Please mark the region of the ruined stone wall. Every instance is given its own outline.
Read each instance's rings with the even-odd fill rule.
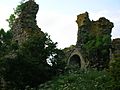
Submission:
[[[88,12],[84,12],[86,13],[83,13],[77,16],[77,20],[76,21],[78,25],[78,28],[77,41],[76,45],[79,47],[83,45],[83,44],[87,42],[88,38],[88,34],[92,34],[94,36],[102,35],[107,34],[111,36],[111,32],[113,27],[113,23],[111,22],[107,19],[103,17],[99,18],[99,20],[95,21],[92,20],[92,22],[89,18]]]
[[[44,34],[41,30],[37,25],[36,19],[36,15],[39,9],[38,3],[37,5],[36,2],[32,1],[34,0],[30,0],[26,2],[21,5],[21,10],[20,14],[16,20],[12,28],[13,36],[13,41],[15,41],[19,43],[19,44],[25,41],[26,39],[27,41],[27,39],[31,34],[35,34],[36,33],[42,35],[40,34]]]
[[[115,38],[117,39],[113,39],[112,44],[112,59],[116,58],[120,58],[120,38]]]
[[[87,34],[88,34],[90,30],[90,26],[91,22],[88,15],[88,12],[85,12],[85,13],[78,15],[77,18],[76,23],[77,21],[78,27],[77,40],[76,46],[80,48],[82,47],[82,46],[85,42],[87,38]]]
[[[111,48],[111,33],[113,26],[114,26],[112,22],[111,22],[107,19],[103,17],[99,18],[97,21],[93,21],[92,19],[92,22],[89,18],[89,14],[86,12],[84,13],[83,13],[77,16],[77,20],[76,21],[78,25],[78,29],[77,40],[76,47],[79,48],[79,49],[81,53],[84,58],[85,61],[89,60],[90,62],[90,66],[95,67],[99,67],[103,68],[107,67],[108,63],[110,60],[110,53],[109,49]]]

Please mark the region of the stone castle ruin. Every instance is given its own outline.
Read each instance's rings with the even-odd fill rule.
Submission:
[[[22,9],[21,7],[21,12],[20,14],[16,20],[11,30],[12,30],[13,34],[13,41],[15,41],[19,43],[17,44],[21,44],[21,43],[26,41],[28,37],[34,34],[39,35],[44,35],[44,34],[41,30],[37,25],[36,19],[36,15],[39,9],[39,5],[34,2],[34,0],[30,0],[26,2],[21,5]]]
[[[76,66],[82,69],[83,69],[89,66],[96,67],[100,67],[104,68],[107,67],[103,64],[106,63],[108,64],[110,60],[111,60],[118,57],[118,54],[120,54],[120,38],[114,39],[112,42],[111,37],[111,32],[114,24],[107,19],[103,17],[99,18],[99,20],[95,21],[91,21],[89,18],[89,16],[88,11],[77,16],[77,20],[76,21],[78,25],[78,27],[77,40],[76,45],[71,45],[71,47],[67,48],[66,47],[63,51],[65,52],[66,56],[65,58],[68,66],[76,67]],[[31,35],[41,36],[41,37],[45,35],[45,33],[41,31],[41,30],[37,25],[36,19],[36,15],[39,9],[39,5],[34,2],[34,0],[30,0],[22,4],[21,12],[13,25],[13,27],[11,28],[13,35],[12,41],[18,43],[16,44],[20,45],[26,41]],[[110,39],[111,43],[107,43],[106,47],[101,47],[106,50],[105,56],[98,50],[102,50],[100,49],[96,49],[96,52],[92,51],[92,54],[88,52],[86,48],[83,47],[87,44],[88,44],[91,37],[89,36],[90,34],[93,38],[93,39],[99,36],[99,37],[106,36],[110,37]],[[11,51],[11,52],[4,56],[4,58],[16,58],[17,54],[16,55],[16,51]],[[3,84],[2,87],[5,87],[6,83],[5,83],[4,79],[0,81]],[[107,58],[104,58],[105,57]]]
[[[78,27],[77,42],[75,46],[74,46],[70,49],[65,52],[66,53],[67,63],[68,65],[72,65],[72,66],[76,65],[80,67],[80,68],[84,68],[88,66],[90,64],[88,59],[90,58],[86,56],[85,57],[83,48],[84,44],[88,41],[88,39],[87,35],[90,33],[96,36],[103,35],[107,35],[111,37],[111,32],[113,27],[113,23],[111,22],[107,19],[103,17],[96,21],[92,21],[89,19],[89,15],[88,12],[85,12],[85,13],[78,15],[77,18],[76,23],[77,21]],[[19,16],[16,20],[12,28],[13,36],[13,41],[18,42],[16,43],[20,44],[26,41],[29,36],[34,35],[32,34],[39,35],[44,35],[44,34],[41,30],[37,25],[36,20],[36,15],[38,11],[39,7],[40,6],[33,1],[35,0],[30,0],[22,4],[22,8],[21,12]],[[109,52],[108,55],[109,57]]]
[[[102,56],[100,58],[96,58],[99,56],[97,56],[97,52],[91,52],[94,53],[92,57],[90,57],[87,55],[85,55],[85,52],[88,51],[84,49],[85,44],[89,42],[89,37],[90,39],[89,35],[96,37],[106,36],[110,37],[110,38],[109,38],[111,42],[112,42],[111,37],[111,35],[112,30],[113,26],[114,26],[112,22],[111,22],[107,19],[103,17],[99,18],[99,20],[95,21],[92,20],[92,22],[89,18],[89,16],[88,12],[85,12],[85,13],[78,15],[77,18],[76,23],[77,21],[78,27],[77,40],[76,44],[73,48],[68,50],[66,53],[67,53],[66,57],[68,58],[68,65],[72,66],[76,65],[80,67],[81,68],[85,68],[89,66],[90,65],[94,67],[99,67],[106,68],[105,64],[103,63],[109,63],[110,59],[111,56],[112,55],[118,51],[118,46],[120,45],[115,46],[116,44],[111,45],[112,43],[108,43],[107,48],[104,49],[107,51],[105,58],[104,56],[100,55]],[[119,41],[119,42],[116,43],[120,43],[120,41],[120,39],[116,39],[114,40],[113,39],[113,43],[114,41]],[[116,51],[112,52],[110,52],[112,48],[113,49]],[[90,58],[92,60],[90,61]],[[104,58],[106,59],[105,61]],[[91,62],[92,62],[93,63],[89,63]],[[119,51],[118,54],[119,53],[120,53]],[[111,55],[110,54],[111,53],[112,53]],[[97,63],[94,63],[95,62]]]

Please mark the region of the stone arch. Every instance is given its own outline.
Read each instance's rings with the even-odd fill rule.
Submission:
[[[73,66],[75,64],[78,64],[81,69],[85,68],[85,61],[82,56],[82,54],[81,54],[79,49],[77,48],[73,50],[73,53],[72,51],[68,59],[68,66],[72,64],[73,62]],[[75,61],[74,62],[74,60],[75,60]],[[72,61],[72,62],[71,63],[71,61]]]
[[[69,61],[69,65],[80,67],[81,67],[81,61],[79,55],[75,54],[72,56],[71,57]]]

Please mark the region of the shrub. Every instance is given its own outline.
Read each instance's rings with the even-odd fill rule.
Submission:
[[[75,69],[73,70],[69,70],[68,73],[63,74],[65,75],[60,75],[60,76],[55,78],[55,79],[50,82],[40,85],[39,89],[42,90],[112,90],[111,85],[112,85],[111,76],[105,71],[98,71],[94,69],[90,69],[90,70],[83,71],[79,69],[75,70]]]
[[[115,58],[114,59],[112,63],[111,62],[110,72],[113,79],[114,85],[113,84],[114,90],[120,90],[120,55],[119,53],[119,57]],[[117,54],[117,56],[118,56],[118,55]]]

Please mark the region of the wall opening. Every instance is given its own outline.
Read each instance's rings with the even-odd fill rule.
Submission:
[[[81,67],[81,61],[79,56],[77,55],[73,55],[70,59],[69,64],[70,66],[75,67]]]

